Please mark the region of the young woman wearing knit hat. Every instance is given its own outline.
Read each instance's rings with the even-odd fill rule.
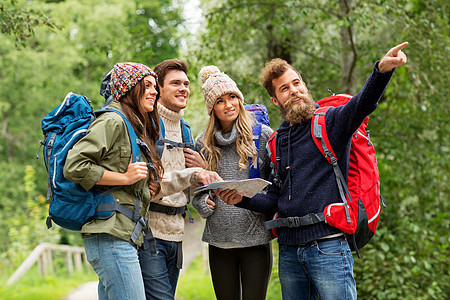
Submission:
[[[265,299],[272,266],[271,237],[270,233],[264,229],[263,222],[268,220],[267,216],[225,204],[218,196],[212,198],[208,193],[195,195],[192,205],[206,221],[202,239],[209,244],[209,263],[215,292],[217,299],[253,299]],[[243,105],[244,97],[233,80],[214,66],[209,66],[201,69],[200,73],[203,83],[202,89],[207,109],[210,119],[205,131],[197,139],[195,146],[206,160],[207,169],[216,171],[225,180],[241,180],[250,178],[249,157],[254,161],[259,160],[261,177],[268,180],[270,172],[269,160],[265,145],[272,131],[268,126],[263,125],[261,134],[259,151],[255,148],[252,137],[252,128],[256,121],[251,114],[246,111]]]
[[[88,190],[94,187],[107,190],[114,186],[121,186],[111,194],[117,202],[133,211],[140,201],[139,214],[146,218],[151,196],[160,197],[177,192],[181,188],[175,185],[185,184],[186,188],[194,181],[203,184],[211,183],[213,177],[210,172],[194,167],[190,173],[181,174],[166,174],[163,179],[163,168],[155,149],[155,144],[158,138],[159,127],[158,114],[156,110],[156,74],[148,67],[142,64],[126,62],[114,65],[110,84],[113,100],[109,107],[123,112],[141,141],[145,142],[150,150],[148,154],[141,150],[141,161],[132,163],[131,154],[131,144],[126,125],[121,116],[114,112],[103,113],[91,124],[86,135],[69,151],[64,170],[64,176],[69,180],[79,183],[84,189]],[[137,224],[121,213],[116,213],[107,219],[95,219],[85,224],[80,231],[84,239],[87,259],[99,277],[98,295],[100,300],[107,299],[126,299],[141,300],[145,299],[144,287],[137,252],[144,244],[144,234],[141,230],[134,243],[131,237]],[[156,174],[160,183],[156,182],[153,173],[148,170],[149,157],[153,162]]]

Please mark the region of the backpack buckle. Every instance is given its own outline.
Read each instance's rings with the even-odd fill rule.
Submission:
[[[288,226],[289,228],[298,227],[300,226],[300,221],[298,217],[289,217],[287,218],[288,222]]]

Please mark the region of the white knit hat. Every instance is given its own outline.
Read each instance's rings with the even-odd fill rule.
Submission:
[[[202,88],[206,106],[209,116],[213,108],[215,102],[217,98],[225,94],[234,93],[239,98],[242,103],[244,103],[244,98],[242,93],[238,88],[236,84],[229,76],[222,72],[220,72],[219,68],[215,66],[205,66],[200,70],[199,75],[203,83]]]

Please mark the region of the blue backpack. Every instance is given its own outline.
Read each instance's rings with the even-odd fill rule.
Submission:
[[[270,127],[270,124],[267,109],[263,104],[247,104],[243,106],[247,111],[252,113],[256,120],[256,124],[253,128],[253,140],[255,144],[257,151],[259,150],[260,139],[262,127],[262,124],[266,125]],[[252,167],[252,160],[249,156],[250,174],[250,178],[260,178],[260,171],[259,162],[257,159],[256,165]]]
[[[136,226],[132,235],[131,240],[135,242],[140,232],[147,229],[147,220],[139,215],[140,201],[139,196],[134,211],[133,211],[115,202],[110,194],[123,186],[117,186],[105,191],[100,191],[95,188],[87,191],[78,184],[67,180],[63,174],[63,170],[68,152],[81,138],[85,136],[88,128],[99,115],[106,112],[115,112],[122,117],[127,127],[132,147],[132,162],[141,160],[140,147],[148,154],[149,148],[137,136],[131,125],[121,111],[105,107],[96,112],[92,109],[90,100],[84,96],[72,93],[68,93],[63,102],[44,117],[42,121],[42,130],[45,137],[44,142],[40,141],[43,148],[44,163],[48,172],[48,186],[47,199],[50,203],[46,227],[51,228],[53,222],[64,228],[72,230],[80,230],[83,225],[92,219],[107,219],[117,212],[122,213],[135,222]],[[155,180],[157,177],[153,165],[150,160],[149,166],[153,173]]]

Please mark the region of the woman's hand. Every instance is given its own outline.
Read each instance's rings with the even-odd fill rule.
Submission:
[[[136,162],[134,163],[130,163],[128,166],[126,173],[124,174],[128,180],[127,186],[128,185],[130,185],[147,178],[148,169],[147,164],[146,162]]]
[[[212,210],[214,210],[216,203],[214,202],[210,196],[208,196],[205,201],[208,208]]]

